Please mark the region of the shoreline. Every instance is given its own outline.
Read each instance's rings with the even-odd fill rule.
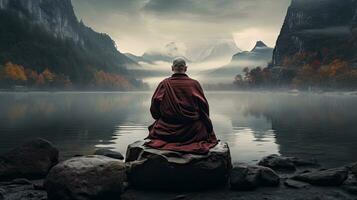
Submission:
[[[134,172],[133,163],[141,164],[141,160],[131,161],[126,159],[125,163],[121,161],[124,157],[120,153],[103,149],[87,156],[78,155],[64,161],[58,161],[58,150],[47,141],[42,139],[37,139],[14,149],[0,158],[10,159],[5,161],[11,163],[11,158],[18,162],[29,165],[29,161],[33,160],[30,164],[31,169],[21,165],[14,167],[25,171],[30,170],[27,178],[20,174],[13,174],[13,178],[4,179],[6,165],[0,165],[0,186],[0,200],[9,200],[25,199],[30,200],[48,200],[57,199],[55,195],[69,195],[73,193],[71,199],[93,199],[84,195],[94,195],[101,190],[98,184],[108,184],[112,187],[111,181],[117,181],[121,182],[120,191],[117,187],[111,188],[110,199],[135,200],[153,200],[166,199],[177,200],[181,199],[194,200],[204,199],[209,200],[229,200],[233,199],[242,200],[323,200],[357,200],[357,162],[336,168],[326,169],[314,160],[304,160],[299,158],[273,155],[262,158],[255,166],[243,163],[233,163],[227,183],[212,188],[192,189],[186,189],[180,186],[166,190],[151,188],[137,188],[130,178]],[[136,154],[137,147],[128,145],[127,154],[132,159],[130,152]],[[50,156],[51,163],[47,160],[34,160],[33,155],[43,157]],[[145,148],[141,151],[161,154],[159,149],[154,151]],[[240,174],[242,169],[250,171],[245,175]],[[150,156],[146,158],[151,160],[155,162],[155,158]],[[64,186],[71,191],[62,192]],[[141,174],[141,179],[145,181],[145,174]],[[85,193],[81,194],[76,193],[78,189]],[[35,176],[34,172],[42,173]],[[132,147],[134,151],[128,151]],[[102,167],[107,170],[101,171]],[[263,184],[262,180],[268,181]],[[208,184],[202,181],[203,185]],[[0,159],[0,163],[5,162]],[[45,165],[49,169],[43,168]],[[179,170],[177,165],[175,170]],[[98,178],[93,180],[93,176]]]

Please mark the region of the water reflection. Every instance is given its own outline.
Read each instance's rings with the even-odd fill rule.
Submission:
[[[357,150],[357,129],[355,108],[357,104],[357,96],[322,95],[308,94],[295,95],[282,93],[226,92],[207,92],[211,108],[211,114],[216,133],[220,139],[229,143],[234,161],[255,162],[263,156],[274,153],[304,157],[315,157],[331,167],[354,161]],[[109,147],[125,153],[127,145],[147,136],[147,127],[152,121],[149,111],[151,93],[78,93],[68,92],[66,93],[0,93],[0,132],[1,136],[0,145],[0,152],[6,151],[14,146],[33,138],[42,137],[52,141],[60,148],[63,157],[67,157],[77,154],[85,154],[92,153],[97,147]]]

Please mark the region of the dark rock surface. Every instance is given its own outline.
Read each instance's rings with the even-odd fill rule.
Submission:
[[[318,166],[317,162],[313,160],[305,160],[294,157],[289,157],[281,156],[273,154],[265,157],[259,161],[258,165],[259,165],[271,168],[275,170],[296,170],[297,167],[305,167],[309,166],[313,167]]]
[[[45,190],[41,190],[37,188],[36,187],[35,185],[40,183],[43,180],[33,181],[32,181],[24,179],[15,179],[15,180],[7,182],[0,182],[0,200],[46,200],[47,198],[47,194]]]
[[[266,167],[260,166],[256,166],[240,164],[240,165],[235,166],[231,171],[230,178],[230,188],[233,190],[251,190],[255,189],[260,186],[278,186],[280,182],[280,179],[278,175],[271,169]]]
[[[353,0],[345,0],[341,1],[331,0],[320,0],[316,1],[306,0],[293,0],[289,8],[281,31],[277,41],[273,56],[273,64],[276,66],[283,66],[285,58],[290,57],[298,53],[308,52],[311,53],[315,53],[315,59],[324,62],[329,62],[336,57],[354,63],[357,58],[356,49],[357,2]]]
[[[182,193],[174,192],[150,191],[143,191],[135,190],[131,189],[122,195],[122,200],[132,200],[136,199],[141,200],[173,200],[183,196],[184,196],[183,200],[356,200],[356,196],[351,195],[346,193],[338,188],[312,187],[299,189],[299,190],[287,188],[283,185],[279,187],[272,188],[264,187],[259,188],[253,191],[234,191],[227,189],[221,189],[209,190],[202,192],[186,192]]]
[[[92,156],[76,157],[60,163],[51,169],[45,181],[45,187],[48,193],[48,198],[51,200],[67,200],[102,199],[118,199],[124,188],[124,182],[126,179],[125,168],[125,164],[121,161],[103,156],[96,155]]]
[[[101,155],[115,159],[122,160],[124,160],[124,156],[119,152],[113,151],[109,149],[103,148],[99,149],[97,149],[94,154],[95,155]]]
[[[202,189],[226,184],[231,166],[231,160],[229,148],[226,143],[219,143],[216,147],[212,148],[207,155],[202,155],[186,154],[170,151],[164,151],[145,147],[143,145],[145,141],[138,141],[128,146],[126,160],[129,169],[128,172],[128,179],[131,185],[137,188],[149,188],[174,190],[189,189]]]
[[[42,139],[38,139],[33,141],[29,142],[10,151],[1,156],[0,157],[0,180],[12,179],[15,178],[28,178],[32,179],[45,177],[52,166],[58,162],[58,156],[59,152],[51,143]]]
[[[291,177],[295,180],[306,182],[314,185],[325,186],[338,186],[343,184],[344,182],[348,177],[348,170],[345,168],[334,168],[336,169],[331,169],[318,171],[310,172],[299,174],[293,177]]]

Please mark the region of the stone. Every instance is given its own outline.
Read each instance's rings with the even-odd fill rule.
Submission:
[[[310,172],[299,174],[293,177],[292,178],[292,179],[309,183],[313,185],[326,186],[339,186],[343,184],[344,182],[348,177],[348,170],[345,168],[333,168],[335,169],[330,169],[318,171]]]
[[[106,156],[111,158],[120,160],[124,160],[124,156],[120,153],[115,151],[113,151],[109,149],[103,148],[99,149],[97,149],[94,154],[95,155],[101,155]]]
[[[306,188],[310,186],[310,184],[303,182],[298,181],[290,179],[288,179],[284,181],[284,185],[288,187],[297,189]]]
[[[0,182],[0,200],[4,199],[5,200],[18,200],[22,199],[27,200],[43,200],[47,199],[47,196],[46,191],[42,190],[35,190],[33,184],[25,179],[19,179],[17,180],[6,182]]]
[[[296,168],[294,164],[290,158],[277,155],[273,154],[275,155],[270,155],[266,157],[259,161],[258,165],[259,165],[271,168],[275,170],[295,170]]]
[[[240,165],[235,166],[231,171],[230,178],[229,184],[230,182],[230,188],[233,190],[237,190],[241,191],[248,190],[253,190],[260,186],[278,186],[280,182],[280,179],[278,175],[271,169],[266,167],[260,166],[240,164]]]
[[[275,154],[264,157],[263,159],[259,161],[258,165],[259,165],[271,168],[275,170],[292,170],[292,171],[296,170],[296,167],[305,167],[309,166],[310,167],[314,167],[319,166],[317,162],[314,160],[305,160],[298,158],[294,157],[290,157],[280,156]]]
[[[10,151],[1,156],[0,157],[0,179],[4,180],[8,180],[16,178],[27,178],[29,179],[42,178],[46,176],[51,167],[55,165],[58,161],[58,156],[59,152],[51,143],[45,140],[41,139],[36,139],[36,140],[29,142]]]
[[[104,156],[96,155],[91,156],[76,157],[62,162],[52,168],[49,173],[45,181],[44,185],[48,194],[49,200],[74,200],[97,199],[118,199],[123,191],[124,185],[126,178],[125,165],[122,161]]]
[[[200,155],[155,149],[144,146],[145,141],[138,141],[128,146],[126,156],[126,162],[128,166],[128,178],[130,185],[137,188],[152,189],[157,189],[180,190],[185,189],[192,190],[208,188],[224,185],[227,183],[228,178],[231,167],[231,160],[229,148],[227,143],[220,142],[205,155]]]

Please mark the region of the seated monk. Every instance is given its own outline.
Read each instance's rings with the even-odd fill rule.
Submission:
[[[215,146],[218,142],[214,133],[212,123],[209,117],[209,106],[199,82],[190,78],[186,74],[187,68],[185,60],[180,58],[174,60],[172,67],[173,75],[170,77],[162,81],[157,88],[152,98],[150,111],[155,121],[149,128],[149,134],[148,138],[150,141],[145,144],[146,146],[158,149],[175,151],[187,153],[202,154],[208,153],[209,149]]]

